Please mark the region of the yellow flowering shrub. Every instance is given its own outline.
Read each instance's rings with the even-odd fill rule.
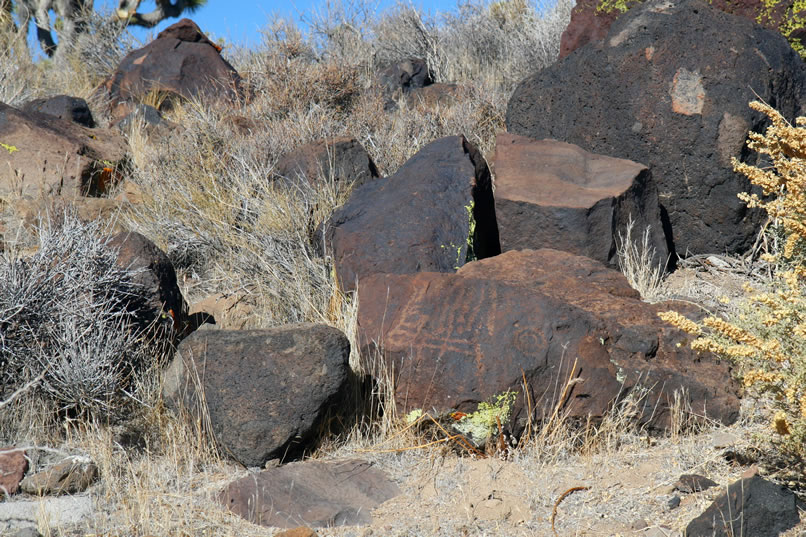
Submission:
[[[660,313],[662,319],[694,336],[691,346],[694,350],[711,352],[731,360],[736,364],[744,386],[751,390],[770,393],[776,407],[771,426],[785,452],[806,458],[806,135],[806,118],[798,118],[794,127],[776,111],[763,103],[753,102],[749,106],[769,116],[771,124],[764,134],[750,132],[748,147],[766,156],[769,165],[758,167],[734,160],[734,169],[744,174],[764,192],[763,199],[755,194],[743,193],[738,196],[750,206],[764,209],[771,218],[769,233],[776,234],[783,244],[778,254],[767,254],[762,258],[774,268],[772,286],[762,292],[745,285],[746,299],[738,307],[738,313],[728,320],[711,316],[697,323],[673,311]]]

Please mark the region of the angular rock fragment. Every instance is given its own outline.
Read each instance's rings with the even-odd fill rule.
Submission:
[[[422,271],[453,272],[469,260],[494,256],[500,252],[490,173],[480,152],[461,136],[440,139],[427,145],[402,166],[394,175],[374,180],[355,190],[346,204],[335,212],[325,229],[326,252],[333,257],[336,273],[344,290],[354,290],[356,281],[376,273],[410,273]]]
[[[576,146],[552,140],[539,141],[502,132],[497,138],[494,164],[496,213],[502,250],[553,248],[588,257],[614,267],[618,262],[616,254],[621,236],[625,237],[628,222],[633,221],[633,239],[640,236],[649,228],[650,238],[647,244],[657,252],[652,266],[665,266],[668,252],[662,224],[656,186],[645,166],[627,160],[592,154]]]
[[[219,495],[219,501],[229,510],[256,524],[284,528],[295,528],[302,524],[312,527],[357,526],[372,523],[371,513],[374,508],[401,493],[396,484],[368,462],[359,460],[309,461],[293,463],[266,470],[233,482]]]
[[[798,524],[800,520],[796,497],[791,491],[759,476],[759,475],[739,480],[729,485],[727,492],[721,495],[699,516],[690,522],[686,528],[686,537],[736,537],[740,536],[767,537],[776,537]]]

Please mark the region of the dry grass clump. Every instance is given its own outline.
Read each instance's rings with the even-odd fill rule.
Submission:
[[[745,387],[754,391],[770,393],[776,411],[772,425],[781,449],[786,453],[806,457],[806,310],[804,240],[806,229],[806,213],[804,209],[804,186],[806,182],[806,118],[798,118],[796,127],[791,126],[782,116],[766,104],[755,102],[750,106],[766,114],[773,121],[764,134],[750,133],[749,147],[771,158],[772,167],[760,168],[734,161],[735,168],[749,177],[753,184],[760,186],[768,199],[749,194],[739,195],[752,207],[761,207],[767,211],[772,222],[771,229],[783,238],[783,246],[779,251],[768,253],[761,257],[775,268],[768,290],[758,290],[746,285],[747,300],[740,306],[738,313],[726,319],[712,316],[697,324],[675,312],[662,313],[661,318],[697,337],[690,343],[694,350],[711,352],[730,359],[738,365]]]
[[[314,186],[303,184],[290,185],[272,179],[272,162],[266,153],[272,144],[225,135],[225,127],[215,115],[205,113],[201,107],[189,106],[182,111],[183,134],[175,137],[173,145],[155,150],[143,144],[136,144],[144,150],[134,161],[139,163],[133,177],[143,191],[143,203],[138,205],[130,217],[133,226],[158,241],[183,277],[190,300],[218,292],[246,292],[257,309],[249,326],[256,327],[303,321],[320,321],[326,317],[328,301],[333,293],[328,268],[324,260],[315,255],[310,236],[327,213],[344,198],[337,185],[324,181]]]
[[[441,81],[466,80],[484,80],[486,85],[493,85],[503,88],[508,92],[527,75],[553,63],[559,53],[560,36],[568,24],[573,2],[561,0],[555,3],[532,0],[503,0],[492,4],[470,2],[462,5],[457,15],[447,15],[441,35],[441,43],[444,59],[441,72],[437,71],[437,78]]]
[[[667,295],[663,285],[665,270],[665,260],[658,260],[656,265],[656,250],[650,243],[650,228],[646,227],[638,243],[633,238],[634,221],[630,215],[623,235],[619,230],[617,245],[617,255],[620,269],[627,279],[631,287],[639,292],[643,300],[652,303],[663,300]]]
[[[271,118],[279,118],[295,112],[303,111],[313,106],[323,107],[343,116],[349,113],[352,104],[363,88],[358,67],[333,56],[323,60],[311,43],[295,25],[278,19],[263,31],[263,42],[260,49],[249,54],[244,64],[239,67],[240,72],[247,77],[249,87],[257,103],[270,105],[260,112]]]
[[[25,35],[16,31],[13,27],[8,26],[4,28],[0,26],[0,102],[14,106],[32,98],[35,94],[35,85],[31,83],[37,79],[37,69],[28,57],[28,50]]]

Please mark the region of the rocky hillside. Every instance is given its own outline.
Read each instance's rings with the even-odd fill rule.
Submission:
[[[525,0],[464,4],[456,15],[432,19],[405,5],[369,18],[342,8],[339,17],[314,19],[304,31],[281,21],[269,25],[262,46],[248,51],[212,40],[192,20],[182,19],[140,48],[130,47],[125,28],[87,33],[93,39],[49,60],[32,63],[22,35],[4,28],[0,76],[0,534],[9,536],[476,535],[794,536],[802,534],[806,428],[806,231],[804,173],[806,70],[784,22],[760,24],[745,13],[695,0],[650,0],[606,17],[585,3],[538,9]]]

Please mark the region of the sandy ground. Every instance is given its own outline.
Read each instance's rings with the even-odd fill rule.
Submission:
[[[746,423],[722,427],[679,438],[654,439],[637,435],[626,435],[618,449],[588,456],[559,453],[553,462],[540,462],[541,455],[527,449],[506,459],[463,457],[430,449],[430,453],[404,452],[393,454],[373,454],[371,450],[357,453],[345,447],[333,456],[359,456],[373,461],[399,484],[404,493],[375,509],[372,526],[364,528],[318,529],[321,536],[493,536],[552,536],[552,513],[557,536],[680,536],[690,520],[701,514],[730,483],[757,469],[756,465],[741,465],[731,460],[730,453],[751,451],[765,431],[764,423]],[[712,479],[718,486],[705,491],[687,494],[674,489],[681,474],[698,474]],[[806,516],[802,523],[785,535],[798,536],[806,533]]]

